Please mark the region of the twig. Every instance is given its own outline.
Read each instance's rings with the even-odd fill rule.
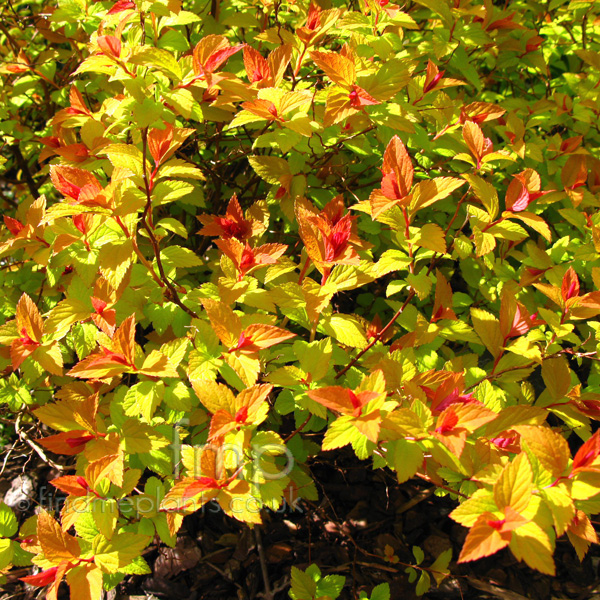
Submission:
[[[270,584],[268,571],[264,549],[261,535],[259,525],[254,528],[255,537],[260,561],[262,575],[265,591],[263,597],[267,600],[273,600],[273,595]]]
[[[400,514],[405,512],[409,510],[413,507],[421,502],[426,499],[434,493],[436,488],[432,487],[423,490],[414,496],[408,501],[401,506],[396,510],[396,514]]]
[[[381,339],[382,339],[387,332],[393,325],[405,309],[416,293],[413,288],[402,305],[382,330],[374,336],[373,340],[362,350],[359,353],[355,358],[333,378],[337,380],[359,361],[361,357],[377,343]]]
[[[309,415],[303,423],[294,431],[290,434],[284,439],[284,443],[286,443],[296,435],[301,432],[306,425],[307,425],[310,420],[313,414],[309,414]]]

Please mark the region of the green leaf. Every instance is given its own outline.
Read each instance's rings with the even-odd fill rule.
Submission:
[[[178,235],[186,239],[188,238],[188,234],[187,230],[183,224],[179,221],[173,218],[164,218],[159,221],[156,225],[156,227],[161,227]]]
[[[3,501],[0,505],[0,537],[12,537],[17,532],[18,528],[18,523],[13,511]]]
[[[429,590],[431,586],[431,580],[429,574],[425,571],[421,571],[421,573],[415,589],[416,596],[421,596]]]
[[[151,422],[152,418],[157,407],[160,403],[164,394],[164,383],[161,381],[143,381],[131,387],[127,392],[123,400],[123,407],[126,416],[142,416],[146,422]]]
[[[10,565],[13,558],[13,542],[9,539],[0,539],[0,570],[4,569]]]
[[[292,565],[291,574],[291,589],[289,595],[294,600],[312,600],[315,596],[317,585],[311,576],[293,566]]]
[[[328,372],[333,349],[331,339],[327,338],[322,340],[308,343],[301,341],[294,342],[293,348],[294,352],[300,363],[300,367],[305,373],[310,374],[312,382],[316,382],[322,379]]]
[[[139,176],[143,176],[143,156],[141,151],[136,147],[132,145],[122,144],[111,144],[102,150],[102,153],[105,154],[113,166],[126,169]]]
[[[367,344],[366,334],[360,322],[355,318],[349,315],[334,314],[327,320],[320,325],[319,329],[322,329],[324,333],[331,336],[343,344],[349,346],[356,348],[364,348]]]
[[[344,576],[336,575],[328,575],[318,581],[316,592],[317,597],[324,596],[328,596],[333,599],[337,598],[340,594],[343,588],[346,579]]]
[[[141,555],[142,551],[150,541],[148,537],[127,532],[114,535],[110,541],[101,535],[96,536],[93,541],[93,557],[95,564],[101,568],[104,573],[114,573],[132,563],[132,561]]]
[[[356,440],[364,437],[353,424],[354,418],[350,416],[341,416],[330,424],[323,440],[322,450],[327,450],[339,448],[352,443]]]
[[[165,266],[183,268],[188,268],[200,266],[203,264],[201,259],[191,250],[177,246],[169,246],[160,252],[162,261]]]
[[[369,600],[390,600],[390,587],[388,583],[383,583],[376,586],[372,591],[370,595]]]
[[[394,447],[393,464],[396,471],[399,483],[402,483],[413,477],[418,470],[422,467],[424,458],[422,450],[416,442],[401,439],[394,442]]]
[[[169,440],[163,436],[159,434],[150,426],[133,419],[127,419],[121,428],[122,442],[126,452],[132,454],[149,452],[155,449],[161,448],[169,445]]]
[[[135,51],[128,60],[131,64],[145,66],[153,67],[160,70],[175,81],[181,81],[181,69],[178,63],[172,54],[165,50],[148,46],[135,48]]]

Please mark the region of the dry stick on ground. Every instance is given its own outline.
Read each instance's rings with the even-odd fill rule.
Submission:
[[[471,586],[479,590],[493,595],[504,600],[528,600],[525,596],[510,590],[486,582],[467,575],[465,578]]]
[[[19,414],[15,421],[15,431],[21,440],[32,448],[41,459],[45,463],[55,469],[59,471],[64,471],[65,467],[56,463],[47,457],[42,447],[37,444],[29,437],[27,433],[20,428],[21,420],[21,414]]]

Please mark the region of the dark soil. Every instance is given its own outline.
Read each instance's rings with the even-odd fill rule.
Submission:
[[[319,502],[300,502],[276,512],[264,511],[264,525],[254,529],[227,517],[216,507],[207,504],[204,510],[185,519],[175,548],[153,545],[143,555],[153,570],[151,575],[129,576],[114,590],[107,594],[107,600],[140,600],[151,597],[168,600],[282,600],[288,597],[291,567],[305,568],[315,562],[324,575],[334,573],[347,577],[341,599],[357,599],[361,591],[370,592],[375,585],[386,581],[390,584],[392,600],[411,600],[416,597],[414,583],[409,583],[405,568],[416,563],[411,548],[419,545],[426,554],[422,566],[429,566],[441,552],[452,547],[454,560],[450,564],[451,576],[422,597],[433,600],[489,599],[498,598],[505,600],[600,599],[600,548],[592,547],[582,565],[565,536],[557,542],[555,556],[558,574],[555,578],[539,574],[513,558],[507,550],[486,559],[461,565],[455,563],[467,531],[447,517],[456,503],[447,497],[436,497],[432,485],[418,479],[399,485],[390,471],[372,470],[369,463],[358,461],[350,449],[323,454],[310,465],[319,493]],[[0,481],[0,496],[13,505],[21,520],[33,513],[40,498],[48,503],[48,481],[58,475],[25,445],[16,444],[7,459]],[[44,597],[44,591],[21,584],[17,579],[30,571],[22,568],[11,571],[0,600],[14,600]],[[384,556],[386,546],[393,548],[393,555]],[[63,592],[68,599],[68,589],[65,585]],[[1,470],[6,451],[0,461]]]

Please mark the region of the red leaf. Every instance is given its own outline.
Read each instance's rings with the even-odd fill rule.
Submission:
[[[569,267],[563,278],[561,289],[562,298],[566,302],[570,299],[574,297],[579,296],[580,286],[578,277],[575,271],[572,267]]]
[[[103,54],[104,54],[113,58],[119,58],[120,56],[122,47],[120,39],[114,36],[97,36],[97,43]]]
[[[580,448],[574,457],[572,465],[572,472],[584,470],[590,470],[590,467],[600,453],[600,431],[596,431]]]
[[[9,216],[4,215],[3,219],[6,226],[12,234],[16,236],[21,231],[24,229],[24,225],[17,220]]]

